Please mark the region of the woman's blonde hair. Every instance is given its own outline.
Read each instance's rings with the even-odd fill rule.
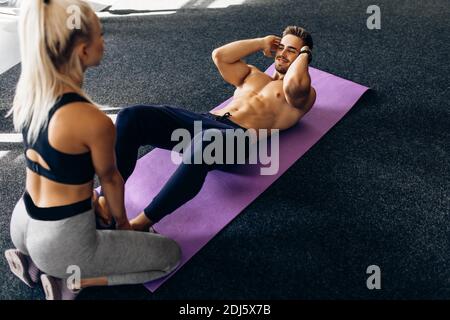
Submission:
[[[89,99],[80,87],[84,71],[79,57],[73,48],[81,41],[90,42],[93,27],[92,10],[88,3],[81,0],[23,0],[20,11],[19,26],[19,32],[21,59],[21,74],[16,89],[13,105],[7,116],[12,114],[15,130],[21,132],[24,128],[28,129],[27,141],[31,144],[35,142],[42,128],[48,124],[48,116],[49,112],[62,92],[64,87],[68,87],[72,90]],[[69,21],[75,7],[79,24],[75,28],[71,28]]]

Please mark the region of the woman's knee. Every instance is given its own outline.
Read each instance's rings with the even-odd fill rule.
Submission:
[[[167,238],[165,240],[164,249],[163,251],[165,256],[166,262],[166,267],[164,271],[169,273],[170,272],[174,270],[180,263],[181,259],[181,253],[182,255],[181,249],[177,242],[171,239]]]

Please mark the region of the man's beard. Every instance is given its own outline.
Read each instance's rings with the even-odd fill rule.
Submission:
[[[279,73],[284,75],[284,73],[285,75],[288,69],[288,67],[277,65],[277,63],[275,63],[275,70]]]
[[[279,57],[280,58],[282,58],[277,56],[275,60],[275,68],[277,72],[284,75],[287,71],[289,67],[290,66],[285,64],[288,62],[284,61],[284,65],[280,65],[278,62]]]

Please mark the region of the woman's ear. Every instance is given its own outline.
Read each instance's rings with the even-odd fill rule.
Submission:
[[[83,66],[86,66],[88,63],[89,56],[88,55],[88,48],[87,44],[82,42],[82,43],[79,44],[76,49],[78,55]]]

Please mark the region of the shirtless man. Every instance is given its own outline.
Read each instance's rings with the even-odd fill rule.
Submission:
[[[118,167],[125,181],[132,174],[137,160],[138,148],[143,145],[149,145],[170,150],[179,142],[171,140],[172,131],[182,128],[194,133],[194,121],[202,121],[202,134],[211,129],[220,130],[225,135],[226,129],[254,130],[265,129],[276,129],[283,130],[294,126],[313,106],[316,96],[308,71],[308,65],[311,60],[313,43],[310,34],[300,27],[290,26],[284,30],[282,38],[272,35],[261,38],[243,40],[230,43],[214,50],[212,54],[213,60],[224,80],[236,87],[233,101],[223,109],[206,113],[195,113],[179,108],[167,106],[134,106],[123,109],[119,114],[116,122],[117,130],[116,153]],[[152,202],[135,218],[130,223],[134,230],[147,230],[152,225],[194,197],[200,190],[208,172],[219,167],[214,164],[193,164],[195,161],[183,161]],[[252,66],[245,63],[240,59],[262,50],[265,56],[271,57],[275,56],[275,71],[272,77]],[[192,156],[196,151],[202,152],[207,144],[203,143],[198,151],[193,147],[191,151],[183,154],[183,160]]]

